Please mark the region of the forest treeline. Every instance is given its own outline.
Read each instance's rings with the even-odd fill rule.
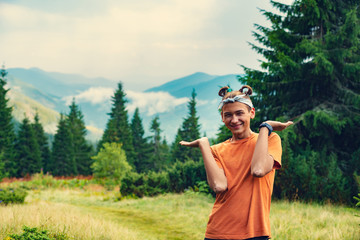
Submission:
[[[252,124],[253,131],[257,131],[257,126],[264,120],[294,121],[294,125],[279,134],[282,139],[283,154],[282,167],[276,174],[273,197],[282,199],[350,204],[359,191],[360,154],[360,3],[356,0],[337,1],[333,0],[297,0],[291,5],[272,2],[278,13],[261,10],[270,23],[270,27],[256,25],[253,35],[258,43],[250,43],[251,47],[263,57],[260,71],[242,66],[246,74],[239,76],[240,83],[250,85],[256,92],[253,101],[256,111],[256,117]],[[199,138],[201,129],[196,109],[196,94],[194,90],[188,103],[188,113],[179,127],[174,141],[170,144],[162,136],[159,116],[155,116],[150,125],[150,136],[146,136],[138,108],[130,120],[126,107],[127,101],[121,82],[112,97],[112,106],[104,134],[95,148],[85,140],[86,132],[82,113],[74,98],[67,114],[62,114],[52,143],[49,144],[37,114],[32,121],[25,117],[16,133],[13,129],[12,108],[8,104],[6,84],[6,69],[1,70],[0,89],[0,169],[1,177],[21,177],[34,174],[42,170],[56,176],[94,175],[99,178],[111,177],[121,184],[121,194],[126,195],[154,195],[165,192],[180,192],[187,188],[200,188],[207,192],[205,184],[206,176],[199,150],[194,148],[184,148],[177,143],[181,140],[193,140]],[[214,144],[228,139],[231,135],[224,125],[218,129],[217,137],[211,140]]]

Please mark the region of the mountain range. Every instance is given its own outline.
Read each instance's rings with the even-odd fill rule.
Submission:
[[[111,98],[117,87],[118,82],[104,78],[90,78],[79,75],[47,72],[37,68],[26,69],[22,68],[9,68],[7,78],[7,85],[10,89],[9,94],[10,103],[14,108],[13,114],[16,121],[21,122],[25,115],[32,119],[37,111],[46,132],[54,135],[60,113],[67,114],[72,100],[74,99],[84,115],[84,119],[88,132],[87,138],[94,142],[100,139],[108,119],[108,114],[111,109]],[[151,121],[155,116],[159,116],[162,133],[169,143],[173,142],[176,133],[188,113],[187,104],[194,89],[196,93],[197,108],[201,129],[201,133],[211,137],[215,136],[221,123],[221,119],[217,108],[220,101],[218,94],[220,87],[227,85],[237,88],[241,86],[235,74],[224,75],[220,76],[198,72],[193,74],[173,80],[140,92],[124,89],[128,102],[127,106],[130,122],[135,108],[139,108],[145,131],[148,136]]]

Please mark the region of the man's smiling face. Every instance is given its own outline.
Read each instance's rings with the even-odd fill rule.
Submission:
[[[253,107],[249,112],[249,108],[246,104],[238,102],[233,102],[235,103],[228,103],[223,106],[221,117],[222,115],[222,120],[226,126],[232,133],[232,134],[237,136],[241,138],[245,138],[249,136],[251,132],[250,127],[250,120],[254,118],[255,116],[255,110]]]

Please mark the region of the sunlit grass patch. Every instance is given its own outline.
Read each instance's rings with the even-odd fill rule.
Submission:
[[[271,212],[270,216],[272,233],[274,239],[309,239],[313,240],[322,239],[343,240],[347,239],[352,240],[356,240],[360,239],[360,213],[358,210],[340,206],[312,204],[308,204],[297,202],[275,201],[271,207]]]
[[[127,199],[119,202],[111,201],[111,196],[116,194],[116,191],[91,192],[67,189],[67,190],[54,189],[39,192],[33,191],[27,200],[29,202],[45,201],[72,204],[82,211],[98,216],[102,216],[103,218],[121,225],[125,226],[132,231],[136,232],[148,239],[152,237],[156,239],[203,239],[209,214],[214,200],[210,197],[190,192],[183,194],[170,194],[162,195],[153,198],[147,197],[140,199]]]
[[[54,233],[64,233],[72,239],[82,239],[86,240],[91,239],[140,239],[139,234],[114,222],[105,219],[100,215],[97,216],[89,214],[76,207],[65,204],[40,201],[24,205],[15,205],[4,207],[0,207],[0,220],[1,224],[0,231],[0,239],[3,239],[11,233],[21,233],[23,225],[45,229],[46,229]]]

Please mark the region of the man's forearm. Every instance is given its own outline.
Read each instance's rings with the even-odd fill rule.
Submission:
[[[223,169],[219,168],[211,152],[210,146],[209,142],[207,138],[202,138],[199,147],[201,151],[203,157],[205,169],[206,171],[208,183],[211,189],[213,189],[216,193],[224,191],[227,189],[227,179],[226,177]]]
[[[268,150],[268,135],[269,131],[267,128],[263,127],[264,128],[260,128],[259,134],[252,159],[251,166],[251,174],[256,177],[262,177],[264,176],[272,170],[274,162],[273,158],[269,155]]]

